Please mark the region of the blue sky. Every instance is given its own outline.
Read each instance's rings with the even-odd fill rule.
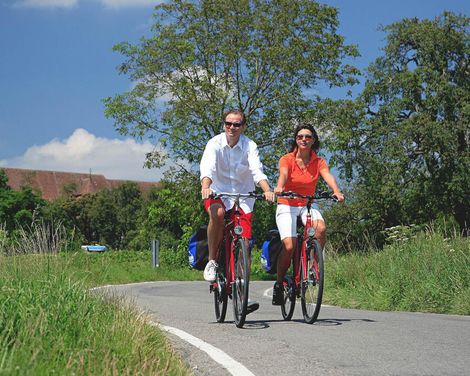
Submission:
[[[123,58],[112,50],[112,46],[122,41],[137,42],[141,36],[149,35],[155,1],[143,0],[0,0],[0,166],[52,170],[101,173],[109,178],[154,181],[161,177],[160,171],[142,169],[145,153],[154,147],[147,141],[140,142],[117,135],[111,121],[105,118],[102,99],[130,89],[132,83],[124,76],[118,75],[116,68]],[[346,43],[358,44],[362,56],[353,63],[360,68],[364,68],[381,54],[385,35],[376,28],[410,17],[434,18],[446,10],[470,16],[470,0],[348,0],[326,0],[320,2],[339,8],[340,33],[346,37]],[[336,97],[336,93],[322,88],[321,95]]]

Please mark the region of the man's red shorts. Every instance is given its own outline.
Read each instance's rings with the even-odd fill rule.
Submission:
[[[252,234],[251,230],[252,220],[252,212],[246,214],[240,207],[240,224],[243,229],[242,236],[246,238],[251,239]],[[211,205],[216,204],[220,204],[221,207],[225,208],[224,204],[220,198],[214,199],[210,198],[204,200],[204,206],[207,213]],[[230,214],[231,210],[226,212],[226,216]]]

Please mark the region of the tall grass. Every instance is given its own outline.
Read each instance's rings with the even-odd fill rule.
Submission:
[[[0,255],[5,254],[6,254],[6,252],[8,241],[8,233],[6,229],[6,224],[4,223],[0,223]]]
[[[447,239],[430,231],[407,240],[386,246],[384,250],[362,254],[352,254],[328,259],[326,263],[326,275],[325,302],[346,307],[380,310],[398,310],[461,314],[470,315],[470,240],[459,237]]]
[[[168,344],[161,332],[148,325],[146,317],[136,311],[119,298],[107,298],[89,293],[84,283],[71,277],[71,272],[64,267],[64,262],[56,256],[47,255],[31,256],[0,257],[0,374],[20,374],[43,375],[57,374],[72,375],[162,375],[171,374],[185,376],[188,372]]]
[[[1,253],[9,255],[22,254],[32,254],[57,253],[63,249],[67,248],[68,239],[66,230],[61,222],[49,222],[41,220],[39,221],[34,220],[31,225],[20,226],[8,237],[4,226],[0,228],[0,249]]]

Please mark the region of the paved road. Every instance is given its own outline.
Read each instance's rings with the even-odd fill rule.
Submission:
[[[236,328],[233,322],[231,300],[227,312],[227,322],[223,324],[216,323],[213,311],[213,298],[206,282],[155,282],[150,283],[116,286],[107,289],[126,297],[149,313],[155,322],[180,329],[222,350],[244,366],[255,375],[284,375],[288,374],[303,375],[437,375],[470,375],[470,316],[463,316],[394,312],[380,312],[322,307],[318,321],[313,325],[303,324],[299,301],[292,322],[283,322],[279,307],[272,306],[269,298],[262,294],[272,286],[272,282],[251,282],[249,295],[260,302],[260,309],[247,317],[247,321],[243,329]],[[169,334],[170,339],[189,364],[195,375],[229,375],[228,371],[215,362],[203,352],[173,335]]]

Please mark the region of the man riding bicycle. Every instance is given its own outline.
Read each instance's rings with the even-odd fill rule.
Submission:
[[[216,258],[219,247],[223,237],[225,212],[233,208],[234,198],[212,199],[211,194],[215,192],[249,193],[255,189],[255,184],[259,185],[263,191],[266,199],[274,203],[275,196],[271,190],[260,159],[256,143],[242,134],[247,128],[245,114],[240,110],[230,110],[223,115],[224,132],[210,139],[205,148],[200,164],[201,195],[204,201],[204,206],[209,216],[209,220],[207,232],[208,238],[209,260],[204,271],[204,279],[209,282],[213,282],[216,278],[217,265]],[[242,236],[246,239],[251,239],[251,226],[254,201],[250,199],[241,203],[241,225],[243,229]],[[248,307],[248,314],[259,308],[259,304],[249,300]]]

